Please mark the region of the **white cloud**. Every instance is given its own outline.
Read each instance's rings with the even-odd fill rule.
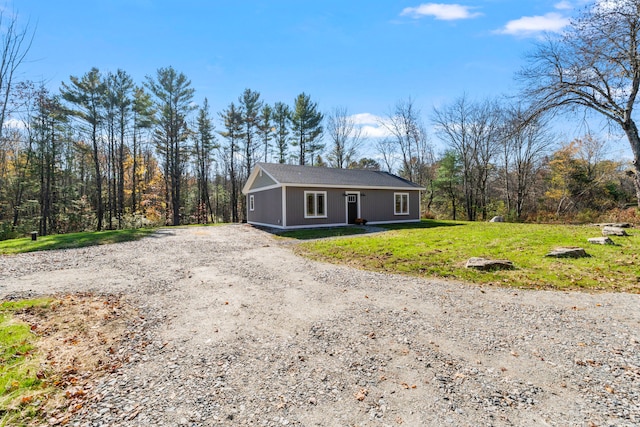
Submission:
[[[359,113],[351,116],[351,118],[357,126],[361,128],[363,137],[372,138],[383,138],[391,135],[387,127],[383,125],[385,118],[369,113]]]
[[[559,10],[570,10],[574,8],[573,4],[569,1],[565,0],[563,0],[553,6]]]
[[[594,0],[561,0],[554,5],[554,9],[561,10],[571,11],[577,9],[593,1]],[[600,1],[602,0],[595,0]]]
[[[570,24],[570,19],[558,13],[553,13],[548,13],[543,16],[529,16],[510,21],[501,29],[496,31],[497,33],[504,34],[522,36],[529,36],[538,34],[542,32],[561,32],[563,28]]]
[[[483,15],[478,12],[472,12],[473,7],[456,4],[427,3],[414,7],[408,7],[403,10],[400,15],[403,16],[410,16],[417,19],[426,16],[431,16],[439,20],[457,20],[474,18]]]
[[[15,118],[9,118],[4,121],[4,127],[8,129],[19,129],[23,130],[27,128],[23,120],[19,120]]]
[[[382,118],[373,114],[369,113],[358,113],[360,114],[355,114],[351,116],[351,118],[356,125],[377,124],[382,120]]]

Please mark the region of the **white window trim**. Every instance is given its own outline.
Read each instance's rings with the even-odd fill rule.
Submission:
[[[327,191],[304,191],[304,218],[307,219],[323,218],[327,218]],[[308,215],[308,195],[313,193],[315,200],[315,208],[316,215]],[[317,210],[318,212],[317,205],[318,194],[322,194],[324,203],[323,202],[324,214],[322,215],[317,215]]]
[[[394,197],[393,201],[394,207],[394,215],[400,216],[401,215],[409,215],[410,213],[409,198],[409,193],[394,193]],[[398,196],[402,196],[400,197],[406,196],[406,212],[399,212],[395,209],[397,208],[396,200]]]
[[[249,209],[250,211],[254,211],[255,209],[255,200],[254,195],[250,195],[249,198]]]

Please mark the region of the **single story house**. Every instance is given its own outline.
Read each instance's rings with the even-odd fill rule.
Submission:
[[[242,191],[247,199],[247,221],[251,224],[285,229],[342,226],[366,220],[367,224],[399,223],[420,221],[420,192],[426,190],[416,184],[387,172],[361,169],[339,169],[282,164],[258,163],[250,175]]]

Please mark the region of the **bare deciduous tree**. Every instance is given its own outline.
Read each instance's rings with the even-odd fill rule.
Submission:
[[[533,114],[517,104],[505,111],[505,134],[502,140],[503,146],[504,187],[507,203],[507,212],[514,211],[516,219],[521,219],[524,211],[524,206],[535,179],[537,170],[543,157],[552,145],[553,139],[548,126],[548,116]]]
[[[400,154],[402,163],[399,173],[409,180],[428,187],[428,182],[431,178],[430,169],[434,161],[433,151],[420,116],[420,111],[415,105],[413,99],[403,100],[398,101],[392,113],[379,122],[381,126],[385,127],[392,136],[384,143],[394,145]],[[379,149],[384,147],[379,145]]]
[[[538,46],[528,59],[528,63],[518,76],[525,84],[524,95],[536,105],[539,111],[558,109],[586,109],[600,114],[624,131],[632,150],[634,159],[636,194],[640,207],[640,136],[633,114],[640,83],[640,0],[619,0],[611,1],[597,0],[584,10],[578,18],[572,21],[565,34],[558,38],[549,38]]]
[[[496,103],[488,100],[481,102],[470,102],[464,95],[451,104],[440,109],[434,109],[433,120],[437,133],[443,142],[447,143],[458,154],[461,163],[463,179],[462,184],[464,195],[464,205],[468,221],[477,220],[477,212],[481,212],[485,219],[487,215],[488,183],[493,161],[499,149],[499,143],[502,137],[502,129],[499,108]]]
[[[328,157],[330,166],[336,168],[345,168],[355,160],[358,148],[362,145],[363,140],[362,135],[362,129],[357,126],[353,117],[349,116],[346,107],[336,107],[327,117],[326,131],[331,141],[330,151]]]
[[[4,14],[0,11],[0,28],[3,34],[0,38],[0,137],[1,139],[5,121],[8,114],[9,100],[14,82],[14,76],[17,69],[23,62],[31,46],[35,32],[29,30],[28,24],[23,28],[19,28],[16,16],[6,18]]]

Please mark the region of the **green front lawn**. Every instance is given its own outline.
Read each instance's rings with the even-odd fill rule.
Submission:
[[[370,270],[447,278],[482,284],[488,284],[537,289],[572,289],[622,291],[640,293],[640,230],[629,229],[630,237],[612,237],[617,246],[604,246],[587,243],[588,238],[601,236],[600,228],[592,226],[578,226],[440,221],[424,221],[420,223],[389,226],[387,232],[362,236],[300,243],[299,252],[316,259],[347,264]],[[466,261],[472,257],[479,257],[511,260],[517,269],[511,271],[481,272],[465,268]],[[583,247],[591,257],[579,259],[558,259],[544,257],[550,250],[559,246]]]
[[[137,240],[153,233],[156,229],[132,229],[128,230],[115,230],[96,232],[83,232],[66,234],[62,234],[38,237],[36,241],[32,241],[30,237],[0,241],[0,254],[13,254],[45,250],[77,248],[89,246],[116,243]]]

